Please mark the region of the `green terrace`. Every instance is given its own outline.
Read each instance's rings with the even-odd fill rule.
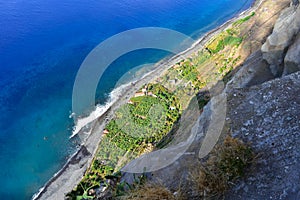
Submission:
[[[188,106],[191,99],[210,82],[216,80],[216,77],[224,78],[237,64],[241,57],[238,53],[238,47],[243,43],[243,37],[240,33],[240,25],[249,20],[255,13],[233,23],[231,27],[217,35],[205,45],[205,48],[192,55],[191,57],[181,61],[172,67],[164,74],[155,81],[144,86],[129,100],[127,104],[121,106],[115,113],[114,119],[109,122],[103,131],[103,136],[96,154],[90,167],[86,172],[80,183],[71,192],[67,194],[67,199],[93,199],[93,196],[89,196],[87,192],[92,189],[110,185],[106,177],[120,178],[119,170],[127,164],[127,163],[143,154],[147,153],[165,146],[172,139],[168,135],[180,117],[182,113]],[[209,99],[203,98],[198,100],[200,109],[204,107]],[[112,191],[119,193],[116,188],[112,188]]]

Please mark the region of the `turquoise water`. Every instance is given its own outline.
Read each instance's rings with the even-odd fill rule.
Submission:
[[[0,114],[0,175],[2,182],[0,189],[0,199],[28,199],[58,171],[68,158],[76,149],[77,141],[68,139],[74,122],[69,118],[71,110],[72,89],[76,74],[83,60],[96,45],[113,35],[123,31],[135,28],[153,26],[168,28],[184,33],[196,39],[209,30],[216,27],[251,5],[252,0],[150,0],[146,1],[138,0],[92,0],[88,1],[80,0],[67,0],[63,1],[53,0],[46,1],[38,0],[31,0],[23,1],[19,0],[9,1],[0,0]],[[148,49],[131,53],[117,60],[106,72],[106,79],[101,80],[97,94],[97,102],[104,103],[119,78],[132,67],[146,63],[156,62],[168,54],[166,52]]]

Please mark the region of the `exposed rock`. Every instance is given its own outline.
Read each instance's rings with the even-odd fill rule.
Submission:
[[[229,82],[226,87],[226,91],[229,92],[233,89],[235,88],[239,88],[248,87],[254,85],[260,84],[269,80],[274,79],[274,76],[270,70],[268,63],[262,58],[262,53],[259,51],[257,51],[248,58],[240,69]]]
[[[300,86],[300,71],[296,73],[255,86],[249,88],[235,89],[232,94],[228,96],[228,113],[227,117],[230,119],[233,136],[241,138],[244,141],[250,143],[255,152],[259,155],[254,165],[252,165],[244,179],[239,181],[228,193],[226,198],[231,200],[238,199],[300,199],[300,170],[300,153],[299,149],[300,143]]]
[[[298,35],[295,41],[289,48],[285,57],[284,62],[284,70],[283,75],[291,74],[292,73],[300,70],[300,33],[298,33]]]
[[[228,97],[226,123],[225,127],[230,128],[234,137],[237,137],[250,144],[255,153],[258,155],[255,162],[246,173],[246,177],[238,181],[225,196],[225,199],[231,200],[240,199],[299,199],[300,191],[300,186],[299,182],[300,178],[300,152],[297,150],[300,145],[300,95],[300,71],[296,73],[260,84],[249,87],[239,88],[231,87]],[[204,109],[198,121],[199,123],[198,132],[193,143],[189,149],[190,154],[184,155],[171,165],[166,168],[153,172],[153,176],[148,179],[158,183],[163,182],[166,186],[172,190],[180,188],[186,192],[188,199],[199,199],[198,194],[193,189],[193,185],[190,185],[190,170],[199,167],[198,158],[199,146],[202,146],[203,136],[207,134],[209,125],[213,120],[213,113],[218,113],[225,104],[214,104],[211,100]],[[176,180],[169,178],[176,177]]]
[[[292,0],[291,5],[297,6],[299,4],[299,0]]]
[[[284,53],[288,47],[291,43],[293,39],[300,29],[300,6],[292,6],[283,10],[276,22],[272,33],[267,39],[267,40],[262,47],[261,50],[263,53],[263,58],[269,63],[272,72],[275,76],[279,76],[283,71],[283,65]]]
[[[294,66],[299,66],[299,52],[300,42],[299,35],[295,38],[300,29],[300,7],[291,7],[284,10],[278,19],[272,34],[268,38],[261,51],[256,52],[250,56],[228,84],[222,94],[228,94],[228,103],[216,103],[216,95],[205,107],[197,122],[198,128],[193,142],[187,152],[170,165],[147,175],[150,181],[162,183],[172,191],[180,189],[186,192],[188,199],[200,199],[193,187],[190,171],[201,166],[199,162],[199,152],[205,141],[204,137],[208,135],[210,123],[216,126],[214,113],[218,114],[227,104],[227,114],[224,119],[226,122],[220,140],[228,133],[229,128],[235,136],[250,144],[253,149],[259,156],[247,173],[245,178],[239,180],[225,196],[227,200],[244,199],[300,199],[300,155],[298,148],[300,144],[300,95],[300,71],[279,79],[273,79],[281,74],[285,65],[284,73],[287,74],[298,70],[294,70]],[[124,180],[129,180],[131,176],[124,176]]]

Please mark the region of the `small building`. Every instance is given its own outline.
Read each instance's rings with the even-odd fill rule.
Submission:
[[[145,96],[145,93],[143,92],[136,92],[134,96],[134,97],[138,97]]]
[[[176,85],[176,82],[179,80],[175,79],[171,79],[173,80],[169,80],[169,83],[172,85]]]
[[[143,88],[142,91],[143,93],[147,93],[147,89],[145,88]]]
[[[173,67],[173,69],[177,69],[181,67],[180,66],[179,64],[175,64]]]
[[[149,93],[146,95],[151,96],[156,98],[157,96],[151,92],[147,92]]]
[[[106,128],[103,132],[104,135],[108,134],[109,132]]]
[[[176,108],[177,107],[170,106],[169,110],[170,109],[171,110],[175,110]]]
[[[134,102],[130,100],[126,103],[131,104],[132,104],[133,106]]]

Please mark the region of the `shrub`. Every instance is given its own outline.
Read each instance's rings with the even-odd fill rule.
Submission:
[[[249,19],[255,15],[255,12],[252,12],[252,13],[244,18],[241,19],[236,21],[236,22],[233,23],[234,26],[240,25],[241,24],[249,20]]]
[[[238,46],[242,43],[243,39],[244,38],[239,37],[236,37],[231,35],[228,35],[223,38],[219,40],[217,46],[216,45],[215,49],[211,49],[212,54],[213,53],[217,53],[225,48],[225,46],[229,45],[232,46]]]
[[[244,175],[245,168],[251,163],[253,162],[254,156],[252,152],[250,147],[246,145],[238,139],[228,136],[225,140],[223,144],[217,145],[211,153],[207,161],[202,165],[200,169],[194,170],[191,172],[192,178],[200,195],[204,197],[220,196],[228,189],[230,182],[231,182]]]
[[[117,199],[124,200],[163,200],[161,199],[168,200],[174,200],[176,199],[175,195],[171,192],[165,187],[160,185],[147,183],[142,185],[141,185],[137,188],[129,191],[126,195],[120,197]]]

